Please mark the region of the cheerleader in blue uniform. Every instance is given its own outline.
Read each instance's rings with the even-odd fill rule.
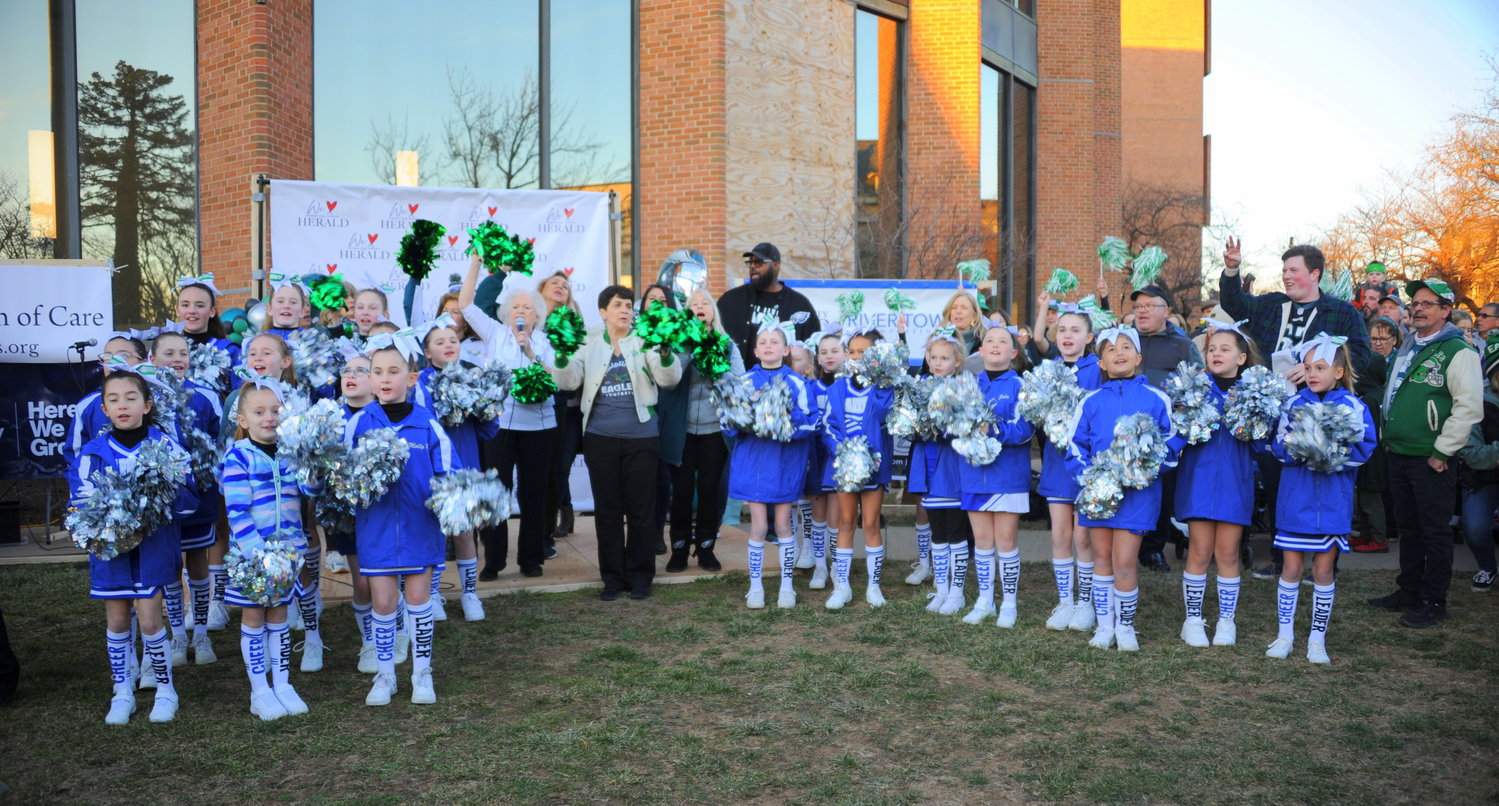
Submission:
[[[196,510],[181,521],[181,539],[191,596],[191,637],[185,627],[181,579],[176,579],[166,590],[168,616],[173,628],[173,665],[186,664],[188,648],[192,648],[195,664],[202,665],[216,662],[217,656],[208,634],[208,621],[211,599],[211,578],[209,572],[209,551],[217,542],[217,524],[224,503],[217,483],[210,483],[206,489],[198,489],[199,504]],[[216,392],[185,377],[190,361],[189,343],[178,325],[167,325],[152,344],[152,362],[160,370],[173,372],[181,379],[192,423],[180,423],[180,444],[187,445],[193,429],[201,431],[215,445],[219,444],[222,404]]]
[[[841,377],[834,381],[827,393],[821,441],[828,458],[822,481],[822,487],[836,490],[840,527],[834,553],[834,592],[825,604],[828,609],[840,609],[852,601],[853,595],[849,580],[853,555],[853,531],[862,519],[868,576],[865,598],[870,607],[881,607],[886,601],[880,588],[884,551],[879,520],[884,491],[892,476],[893,441],[883,425],[893,401],[893,390],[863,385],[854,377]],[[864,437],[878,460],[872,475],[858,492],[837,491],[834,465],[839,445],[853,437]],[[847,359],[856,361],[883,336],[877,331],[853,333],[847,341]]]
[[[221,469],[224,499],[231,530],[230,542],[243,552],[258,547],[274,536],[292,541],[299,551],[306,552],[302,515],[302,494],[311,495],[316,491],[302,488],[284,458],[277,456],[277,428],[281,419],[282,392],[278,381],[256,378],[241,387],[236,414],[238,438],[226,452]],[[287,606],[295,598],[290,587],[281,601],[270,605],[248,597],[232,584],[227,593],[228,603],[241,607],[241,653],[251,685],[250,711],[264,721],[308,712],[308,707],[288,681],[292,644],[287,622]]]
[[[301,328],[310,315],[311,309],[306,289],[292,277],[278,273],[270,273],[269,280],[273,289],[268,305],[268,326],[264,332],[272,333],[290,340]]]
[[[391,427],[412,448],[401,475],[380,499],[356,513],[355,524],[361,573],[370,578],[378,670],[365,704],[378,707],[388,704],[397,687],[395,673],[395,642],[401,577],[405,577],[407,612],[412,622],[413,642],[412,703],[435,703],[431,664],[434,632],[430,591],[432,570],[443,561],[445,539],[435,514],[426,505],[434,477],[462,467],[449,437],[433,415],[426,409],[408,401],[419,347],[403,334],[372,336],[365,350],[369,354],[376,401],[352,417],[346,427],[346,443],[353,449],[367,431]]]
[[[358,672],[374,675],[378,670],[375,645],[371,595],[369,581],[360,571],[360,563],[352,519],[345,524],[328,529],[330,542],[346,561],[350,573],[352,609],[361,638],[361,647],[358,658]],[[369,357],[354,351],[345,342],[344,351],[345,363],[340,376],[341,399],[344,417],[346,422],[375,401]],[[409,634],[404,631],[398,632],[395,649],[395,663],[399,665],[406,661],[409,648]]]
[[[810,445],[808,470],[804,483],[804,493],[811,506],[811,521],[810,536],[813,574],[808,588],[819,590],[826,588],[829,575],[827,558],[830,541],[836,543],[837,535],[838,501],[831,488],[823,487],[823,479],[830,470],[831,461],[820,437],[811,440]],[[828,391],[847,358],[839,333],[824,333],[818,332],[809,340],[808,345],[815,353],[816,375],[807,384],[812,410],[820,432],[826,407]]]
[[[418,374],[418,382],[412,391],[413,400],[430,411],[432,407],[432,383],[435,376],[450,364],[463,361],[459,328],[452,316],[446,313],[417,329],[426,331],[422,336],[422,346],[429,364]],[[477,549],[473,532],[466,532],[454,539],[454,551],[462,589],[460,603],[466,621],[480,621],[486,616],[477,593]],[[463,467],[480,468],[480,443],[497,437],[500,425],[494,420],[480,421],[470,417],[446,429]],[[435,621],[443,621],[447,618],[444,607],[445,602],[439,591],[444,562],[433,574],[431,594]]]
[[[78,457],[85,445],[111,429],[111,422],[102,405],[102,384],[101,389],[83,397],[74,409],[74,416],[61,450],[70,472],[75,469]],[[115,371],[114,367],[122,364],[132,366],[146,362],[148,358],[148,350],[139,332],[116,332],[107,339],[99,359],[105,379]]]
[[[175,520],[148,535],[133,549],[106,561],[90,555],[90,596],[106,601],[107,643],[114,691],[106,724],[126,724],[136,708],[131,663],[133,652],[131,630],[132,607],[136,612],[157,692],[150,716],[152,723],[172,721],[178,709],[178,696],[173,685],[168,634],[162,623],[162,589],[180,576],[180,530]],[[198,503],[190,476],[187,453],[155,426],[152,392],[141,375],[121,370],[106,377],[101,388],[102,407],[110,423],[109,431],[90,440],[79,453],[69,475],[71,506],[78,507],[94,487],[94,475],[131,463],[140,446],[147,441],[166,442],[181,459],[181,471],[173,510],[179,517],[192,511]]]
[[[1273,447],[1274,454],[1284,464],[1277,501],[1274,546],[1283,550],[1283,567],[1277,593],[1278,636],[1267,649],[1266,656],[1284,660],[1293,648],[1295,616],[1307,553],[1312,555],[1313,607],[1306,659],[1314,664],[1330,664],[1325,642],[1335,595],[1335,553],[1349,551],[1347,536],[1352,526],[1352,506],[1357,469],[1369,459],[1376,446],[1375,426],[1368,408],[1353,391],[1355,375],[1344,337],[1332,337],[1324,333],[1300,347],[1306,386],[1289,400],[1282,412]],[[1342,468],[1334,472],[1315,471],[1287,450],[1286,442],[1295,410],[1316,403],[1348,407],[1358,415],[1364,426],[1361,440],[1348,446],[1348,457]]]
[[[993,327],[985,331],[980,350],[984,370],[977,381],[997,421],[991,434],[1003,446],[998,456],[987,465],[966,467],[960,475],[962,509],[966,511],[975,538],[974,563],[980,593],[972,611],[964,617],[964,623],[977,624],[995,613],[994,583],[997,552],[1002,598],[998,611],[997,626],[1011,629],[1017,620],[1020,555],[1017,542],[1020,515],[1029,511],[1031,424],[1016,413],[1021,383],[1015,367],[1024,370],[1024,361],[1011,328]]]
[[[1047,500],[1051,527],[1053,572],[1059,600],[1045,624],[1049,630],[1091,631],[1096,623],[1092,598],[1095,561],[1088,529],[1078,524],[1074,505],[1079,489],[1078,481],[1067,462],[1065,449],[1045,440],[1042,445],[1042,467],[1037,492]],[[1091,318],[1074,303],[1059,303],[1053,337],[1059,357],[1054,358],[1075,369],[1079,387],[1085,391],[1097,390],[1103,381],[1097,356],[1093,354],[1093,330]],[[1038,327],[1033,338],[1040,352],[1048,352],[1050,347],[1043,327]],[[1051,298],[1043,292],[1038,298],[1041,310],[1048,310]]]
[[[1116,422],[1133,414],[1147,413],[1155,420],[1168,450],[1161,469],[1173,467],[1183,440],[1175,435],[1170,416],[1170,401],[1164,392],[1150,385],[1139,369],[1142,359],[1137,331],[1129,326],[1106,329],[1098,335],[1099,362],[1106,379],[1098,389],[1088,393],[1078,407],[1069,456],[1073,472],[1079,476],[1089,467],[1095,455],[1111,447]],[[1126,489],[1115,515],[1098,521],[1079,514],[1079,525],[1090,529],[1097,567],[1093,582],[1093,601],[1097,625],[1090,645],[1105,649],[1116,643],[1120,651],[1138,651],[1138,641],[1134,627],[1138,598],[1137,554],[1142,533],[1152,528],[1158,519],[1162,495],[1159,478],[1143,489]],[[1111,606],[1111,593],[1118,606]]]
[[[961,510],[961,476],[965,467],[972,469],[951,447],[951,439],[942,433],[932,439],[913,443],[910,476],[912,489],[921,494],[921,506],[928,518],[930,530],[930,552],[934,589],[926,609],[944,615],[953,615],[966,607],[965,585],[970,554],[969,542],[972,532],[967,514]],[[925,347],[925,363],[932,377],[944,379],[965,372],[962,347],[952,327],[942,327],[933,334]]]
[[[1211,644],[1230,647],[1236,643],[1235,614],[1241,575],[1239,544],[1254,512],[1254,451],[1260,447],[1235,437],[1221,424],[1206,442],[1182,448],[1174,500],[1176,517],[1188,524],[1190,544],[1182,581],[1186,615],[1181,634],[1183,641],[1193,647],[1209,647],[1204,614],[1208,563],[1217,558],[1218,619]],[[1222,414],[1230,391],[1243,369],[1259,362],[1258,351],[1237,325],[1212,322],[1203,353],[1211,385],[1211,404]]]
[[[725,433],[735,439],[730,464],[729,496],[746,502],[751,514],[751,532],[748,542],[748,559],[750,586],[746,598],[749,609],[764,608],[762,573],[766,535],[773,512],[781,564],[781,583],[777,606],[784,608],[795,607],[796,596],[792,586],[796,543],[791,527],[791,507],[800,498],[807,470],[811,436],[815,433],[816,423],[805,381],[785,365],[794,328],[790,323],[767,321],[761,323],[756,339],[754,354],[759,363],[745,373],[757,391],[779,378],[790,388],[791,404],[788,414],[793,431],[789,442],[781,442],[725,426]]]
[[[233,367],[240,363],[241,347],[228,339],[228,332],[219,315],[216,302],[220,294],[214,283],[213,274],[207,273],[196,277],[186,276],[180,278],[177,284],[178,296],[175,308],[177,320],[183,327],[183,332],[193,345],[211,347],[224,353],[228,358],[228,366]],[[228,390],[238,383],[232,374],[227,373],[218,388]],[[220,539],[219,544],[227,552],[227,542]]]

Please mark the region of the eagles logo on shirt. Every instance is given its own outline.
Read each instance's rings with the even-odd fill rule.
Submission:
[[[1445,385],[1445,377],[1440,364],[1436,359],[1426,358],[1411,372],[1410,381],[1418,383],[1424,383],[1433,387],[1441,387]]]

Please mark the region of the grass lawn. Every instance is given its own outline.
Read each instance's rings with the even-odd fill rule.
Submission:
[[[437,705],[412,706],[405,667],[396,701],[385,709],[362,706],[369,679],[355,671],[357,641],[348,606],[329,607],[323,628],[331,649],[324,672],[292,675],[312,714],[263,724],[251,716],[236,632],[215,633],[219,664],[178,670],[182,710],[172,725],[149,724],[150,692],[128,727],[104,726],[109,694],[101,604],[87,599],[85,567],[0,567],[0,601],[24,669],[20,697],[0,714],[0,773],[15,803],[295,802],[300,803],[1006,803],[1010,802],[1475,803],[1499,799],[1499,628],[1499,597],[1470,594],[1463,579],[1453,586],[1452,619],[1432,631],[1412,631],[1362,602],[1391,588],[1389,572],[1342,575],[1330,636],[1331,667],[1312,667],[1303,658],[1311,589],[1304,589],[1293,658],[1274,662],[1261,655],[1274,631],[1273,583],[1246,580],[1239,610],[1240,646],[1193,651],[1181,644],[1179,575],[1144,574],[1140,626],[1142,651],[1133,655],[1089,649],[1084,635],[1043,630],[1053,597],[1049,566],[1027,565],[1023,574],[1020,623],[1015,630],[971,626],[923,612],[924,599],[898,581],[886,587],[889,606],[830,613],[821,606],[827,592],[804,592],[795,611],[743,609],[744,578],[658,586],[651,601],[601,603],[592,592],[487,599],[488,622],[439,624],[436,647]]]

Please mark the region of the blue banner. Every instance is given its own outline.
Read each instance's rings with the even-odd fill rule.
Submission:
[[[62,448],[72,423],[77,405],[82,398],[98,389],[102,372],[98,362],[78,364],[4,364],[0,376],[4,379],[0,386],[0,479],[64,478],[67,470]]]

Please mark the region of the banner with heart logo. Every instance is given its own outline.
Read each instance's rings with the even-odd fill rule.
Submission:
[[[533,273],[538,282],[559,270],[569,274],[574,296],[589,326],[599,324],[596,294],[612,282],[611,267],[612,236],[608,193],[555,190],[501,190],[365,185],[273,179],[270,196],[270,265],[266,270],[291,274],[338,273],[359,288],[377,287],[385,291],[391,304],[390,318],[402,326],[408,324],[401,306],[407,280],[394,259],[401,239],[417,218],[439,222],[447,231],[439,244],[437,264],[418,292],[412,310],[415,325],[433,318],[438,300],[448,289],[451,274],[464,275],[468,266],[466,231],[492,219],[517,236],[533,239],[536,257]]]

